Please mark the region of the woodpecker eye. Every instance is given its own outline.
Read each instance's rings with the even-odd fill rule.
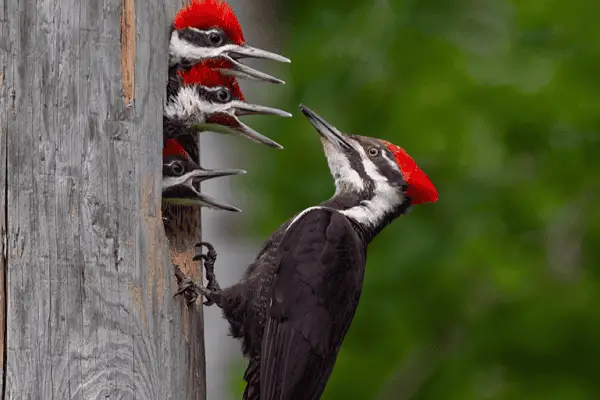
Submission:
[[[211,32],[208,37],[210,44],[215,47],[221,45],[223,41],[222,37],[218,33],[212,32]]]
[[[368,152],[369,156],[374,157],[378,156],[380,153],[379,149],[375,147],[372,147],[368,149]]]
[[[185,172],[185,168],[182,162],[180,161],[175,161],[171,164],[171,168],[173,175],[177,176],[181,176]]]
[[[230,101],[231,100],[231,96],[230,92],[226,89],[221,89],[217,91],[216,96],[218,101],[222,103],[226,103]]]

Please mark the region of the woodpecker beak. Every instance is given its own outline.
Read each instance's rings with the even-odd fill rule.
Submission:
[[[223,105],[224,107],[214,111],[209,114],[206,119],[206,125],[201,128],[222,133],[240,135],[244,136],[255,142],[283,150],[283,146],[256,131],[239,120],[238,116],[249,115],[272,115],[284,117],[292,117],[290,113],[274,108],[259,105],[251,104],[242,101],[236,100]]]
[[[253,58],[271,60],[284,63],[289,63],[292,61],[287,58],[271,52],[245,45],[227,45],[223,47],[223,56],[227,58],[232,64],[231,69],[226,70],[222,70],[222,72],[243,78],[248,78],[256,80],[279,84],[283,84],[286,83],[282,80],[242,64],[237,60],[244,58]]]
[[[246,45],[227,45],[223,46],[226,50],[230,57],[236,60],[242,58],[253,58],[271,60],[284,63],[291,63],[291,60],[278,54]]]
[[[309,121],[321,136],[323,138],[327,140],[335,146],[338,150],[342,152],[346,150],[354,148],[344,134],[320,116],[310,109],[302,104],[300,104],[300,111],[306,116]]]
[[[196,186],[202,181],[214,178],[241,174],[245,174],[247,171],[234,169],[224,170],[209,170],[197,169],[177,177],[164,177],[162,183],[162,196],[165,201],[170,204],[183,205],[198,205],[210,208],[236,212],[242,211],[235,207],[217,200],[209,196],[200,193]]]
[[[236,116],[253,115],[271,115],[285,117],[292,117],[291,113],[278,109],[270,107],[259,105],[251,104],[238,100],[236,100],[229,103],[228,105],[233,109]]]
[[[237,78],[248,79],[278,84],[285,84],[285,81],[250,67],[243,64],[228,56],[224,56],[231,64],[231,68],[218,68],[219,71],[224,74],[233,76]]]
[[[267,137],[261,134],[239,120],[236,116],[231,113],[225,112],[217,112],[207,116],[205,124],[199,124],[195,126],[203,130],[226,134],[241,135],[255,142],[279,149],[283,149],[283,146]]]

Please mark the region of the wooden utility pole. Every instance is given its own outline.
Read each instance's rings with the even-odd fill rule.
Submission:
[[[203,336],[201,306],[186,307],[182,298],[171,298],[176,288],[161,216],[161,171],[162,113],[167,77],[168,26],[182,0],[143,1],[139,0],[0,0],[0,249],[0,300],[1,346],[3,378],[0,387],[3,399],[78,399],[205,400]],[[186,270],[197,280],[200,274],[190,263]]]

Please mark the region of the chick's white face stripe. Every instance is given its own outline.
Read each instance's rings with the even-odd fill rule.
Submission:
[[[205,110],[212,110],[212,104],[201,97],[194,86],[182,86],[176,96],[170,98],[164,110],[165,116],[172,119],[176,118],[181,119],[194,117],[198,118],[198,122],[204,122]]]
[[[189,85],[181,87],[177,95],[170,98],[165,106],[164,113],[168,118],[187,119],[194,118],[198,124],[206,121],[206,116],[215,113],[227,113],[232,114],[235,106],[246,104],[245,103],[235,100],[224,103],[214,103],[207,100],[202,96],[198,92],[195,85]],[[211,87],[203,89],[212,93],[226,88],[223,87]]]
[[[219,56],[226,55],[239,49],[241,46],[234,44],[228,44],[218,47],[200,47],[180,37],[178,31],[174,30],[172,34],[169,47],[170,61],[170,66],[179,63],[182,59],[199,60],[210,58],[214,58]]]

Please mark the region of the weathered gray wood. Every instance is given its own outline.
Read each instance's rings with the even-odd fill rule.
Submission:
[[[143,1],[139,0],[82,1],[78,0],[0,0],[0,66],[3,76],[0,94],[0,148],[6,148],[7,171],[0,166],[0,183],[7,177],[7,196],[0,195],[2,210],[7,210],[7,236],[7,306],[5,384],[4,399],[204,399],[204,354],[197,351],[201,343],[202,324],[196,308],[187,309],[181,299],[171,299],[175,288],[161,218],[160,189],[160,158],[162,115],[167,66],[168,24],[182,0]]]
[[[4,373],[5,339],[6,305],[5,280],[6,256],[6,229],[5,224],[6,210],[6,159],[7,141],[6,130],[8,118],[8,113],[11,112],[11,96],[4,83],[8,56],[7,50],[4,41],[7,35],[7,27],[6,22],[7,16],[6,9],[7,7],[6,0],[0,0],[0,344],[2,361],[1,368]],[[3,372],[0,384],[0,392],[4,398],[5,375]]]
[[[202,270],[199,263],[191,260],[195,254],[194,246],[201,240],[201,208],[197,206],[177,206],[162,203],[162,209],[163,219],[166,236],[168,240],[171,262],[176,265],[188,276],[198,283],[202,283]],[[184,312],[186,335],[191,334],[195,339],[189,342],[189,364],[197,366],[187,370],[187,380],[202,383],[196,385],[195,397],[199,399],[206,399],[206,364],[204,334],[204,317],[202,305],[203,298],[199,298],[194,305],[190,305]],[[197,155],[195,161],[200,165],[199,137],[191,154]],[[184,0],[182,5],[188,5],[190,1]]]

